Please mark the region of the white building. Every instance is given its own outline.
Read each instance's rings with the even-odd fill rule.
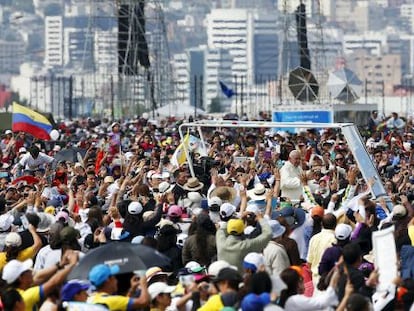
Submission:
[[[176,94],[175,95],[175,101],[188,105],[189,105],[189,86],[190,76],[188,66],[189,68],[189,62],[187,53],[181,53],[179,54],[175,54],[173,58],[173,69],[175,85]]]
[[[62,66],[63,64],[63,16],[47,16],[45,19],[45,64],[48,69],[55,66]]]
[[[219,49],[209,49],[205,46],[197,48],[187,49],[185,53],[178,54],[174,55],[174,59],[173,63],[176,94],[176,102],[181,102],[186,105],[194,105],[195,101],[200,108],[209,111],[212,100],[216,98],[219,99],[223,109],[229,110],[231,105],[231,100],[228,100],[222,93],[219,83],[221,81],[231,87],[233,82],[232,71],[232,58],[227,50]]]
[[[96,71],[103,74],[117,74],[118,58],[118,47],[117,36],[113,33],[117,31],[116,29],[112,31],[96,30],[94,36],[94,54],[96,65]]]
[[[278,70],[277,66],[279,57],[278,53],[280,49],[280,27],[277,23],[278,17],[278,11],[269,12],[261,10],[233,9],[214,9],[207,17],[207,25],[208,47],[224,49],[228,50],[233,59],[232,74],[236,76],[244,76],[248,85],[252,85],[257,75],[268,75],[273,72],[276,78]]]
[[[224,83],[229,87],[234,89],[234,86],[232,84],[233,79],[232,74],[232,66],[233,60],[231,56],[227,50],[221,49],[206,49],[206,60],[204,70],[205,74],[205,78],[204,97],[206,99],[205,108],[208,112],[213,99],[219,99],[221,104],[222,109],[228,111],[231,107],[231,99],[227,99],[225,95],[223,94],[219,85],[220,81]]]
[[[379,56],[383,53],[386,48],[387,44],[387,34],[384,32],[366,32],[361,34],[350,34],[344,35],[343,42],[344,51],[345,55],[353,53],[357,51],[362,50],[368,51],[369,54]]]
[[[25,45],[23,40],[14,41],[8,40],[0,40],[0,72],[2,73],[6,72],[11,73],[18,73],[21,65],[24,60]]]
[[[414,4],[412,3],[402,4],[400,8],[400,13],[402,18],[406,18],[409,22],[411,26],[412,31],[414,32]]]

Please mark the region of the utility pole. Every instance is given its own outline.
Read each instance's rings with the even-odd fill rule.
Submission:
[[[241,96],[240,100],[241,106],[241,117],[243,117],[244,111],[244,104],[243,100],[244,94],[243,95],[244,89],[243,91],[244,85],[244,77],[242,76],[240,77],[241,81]]]
[[[113,75],[111,75],[110,78],[110,101],[111,115],[111,119],[112,121],[115,120],[114,113],[114,88]]]
[[[199,104],[200,109],[203,109],[203,75],[201,75],[200,78],[199,84],[200,82],[199,98],[200,106]]]
[[[69,120],[72,120],[73,116],[73,78],[72,74],[69,78],[69,99],[68,103],[69,105],[68,110]]]
[[[238,89],[238,82],[237,75],[234,75],[235,83],[235,112],[237,116],[238,114],[238,98],[239,94]]]
[[[196,112],[197,106],[197,75],[194,75],[194,120],[196,120],[197,110]]]

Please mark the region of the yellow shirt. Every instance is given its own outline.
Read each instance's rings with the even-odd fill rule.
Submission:
[[[31,311],[36,310],[38,309],[37,305],[40,301],[44,299],[43,287],[41,286],[34,286],[36,287],[32,287],[25,290],[21,289],[17,289],[17,290],[22,297],[25,303],[25,311]]]
[[[24,261],[28,259],[33,259],[36,254],[34,249],[31,245],[30,247],[26,248],[19,252],[18,257],[17,255],[17,260],[22,261]],[[2,270],[7,263],[6,256],[6,252],[0,252],[0,270]]]
[[[308,256],[307,260],[311,265],[312,274],[315,281],[319,279],[319,275],[318,268],[324,252],[327,248],[331,247],[333,243],[336,243],[336,239],[335,235],[334,230],[322,229],[321,232],[315,235],[310,239],[308,251]]]
[[[408,234],[411,241],[411,245],[414,246],[414,225],[410,225],[409,227],[408,225]]]
[[[223,303],[220,295],[218,294],[211,296],[205,304],[196,311],[220,311],[223,307],[224,309],[224,305]]]
[[[92,295],[92,296],[88,298],[88,302],[94,304],[98,304],[105,305],[109,310],[114,311],[123,311],[132,310],[133,299],[130,298],[125,296],[117,295],[110,295],[106,293],[101,292],[97,292]]]

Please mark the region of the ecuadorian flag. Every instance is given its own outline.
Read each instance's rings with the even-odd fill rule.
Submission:
[[[21,131],[30,134],[34,137],[40,139],[46,140],[50,140],[50,136],[49,134],[53,128],[49,120],[43,115],[29,108],[13,102],[12,111],[12,131],[17,132]]]

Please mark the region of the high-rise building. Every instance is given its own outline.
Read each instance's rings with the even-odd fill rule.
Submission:
[[[174,55],[174,60],[173,65],[176,84],[176,101],[192,106],[196,105],[200,108],[209,111],[213,99],[219,99],[222,109],[228,111],[231,105],[231,100],[226,99],[221,93],[219,82],[220,81],[232,87],[233,76],[231,72],[232,68],[232,58],[227,50],[221,49],[210,49],[205,46],[199,46],[201,47],[189,49],[184,53]]]
[[[401,17],[406,19],[410,25],[413,33],[414,31],[414,4],[412,3],[408,4],[405,4],[401,5],[400,10]]]
[[[6,40],[2,39],[0,42],[0,73],[19,73],[20,69],[20,65],[24,62],[24,55],[25,47],[24,43],[22,39],[18,40]]]
[[[118,70],[117,68],[118,64],[118,58],[117,49],[118,45],[117,38],[113,31],[108,30],[97,30],[94,34],[94,56],[96,61],[95,66],[96,71],[103,74],[109,73],[110,74],[116,74]]]
[[[278,74],[278,64],[280,45],[280,28],[277,23],[278,18],[278,14],[276,10],[272,11],[237,9],[217,9],[212,11],[207,17],[207,28],[208,44],[209,48],[227,49],[233,58],[232,74],[244,78],[248,85],[252,85],[255,81],[256,77],[273,75],[276,78]]]
[[[47,16],[45,19],[45,64],[47,68],[64,65],[63,64],[63,16]]]
[[[361,50],[348,57],[350,68],[354,69],[356,75],[361,79],[365,80],[367,96],[374,96],[393,95],[394,87],[401,84],[401,56],[394,54],[373,55],[368,53],[369,52]]]
[[[373,32],[367,32],[362,34],[356,35],[358,34],[352,35],[344,35],[343,43],[344,47],[344,54],[350,54],[354,52],[362,50],[367,52],[367,53],[372,55],[379,56],[383,53],[386,46],[387,35],[385,33]]]

